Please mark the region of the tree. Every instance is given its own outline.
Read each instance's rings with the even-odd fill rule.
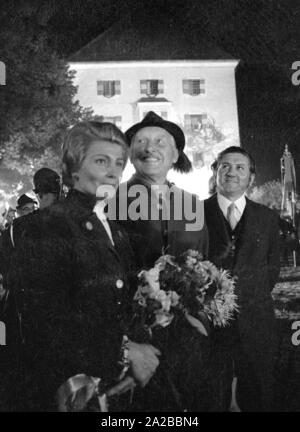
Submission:
[[[60,171],[60,151],[64,135],[69,127],[79,120],[91,118],[92,110],[80,108],[79,102],[75,100],[76,88],[73,84],[74,73],[69,70],[66,61],[59,58],[49,47],[46,35],[40,23],[36,21],[31,12],[29,16],[22,9],[17,16],[13,16],[13,11],[9,9],[2,13],[0,24],[5,18],[10,27],[0,27],[1,61],[5,62],[7,73],[6,86],[1,86],[0,105],[0,114],[2,122],[0,128],[0,185],[7,193],[22,183],[25,188],[30,187],[33,173],[42,166],[46,166]]]
[[[186,152],[193,162],[193,168],[200,168],[204,166],[210,166],[215,160],[218,153],[231,145],[238,145],[238,138],[232,134],[225,134],[217,124],[214,118],[209,115],[205,122],[199,122],[191,127],[182,126],[183,131],[184,130],[186,138]]]

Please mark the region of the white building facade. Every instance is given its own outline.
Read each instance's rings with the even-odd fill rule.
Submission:
[[[226,133],[233,132],[238,139],[238,120],[235,77],[236,60],[205,61],[201,60],[172,60],[168,61],[133,61],[111,62],[70,62],[70,68],[76,71],[74,83],[78,88],[78,99],[83,107],[91,107],[97,115],[114,122],[124,131],[135,123],[141,120],[148,111],[155,111],[166,119],[173,121],[187,129],[195,129],[198,122],[206,122],[207,118],[213,118],[218,126]]]
[[[148,111],[153,111],[165,118],[176,123],[183,128],[186,135],[186,152],[193,161],[194,169],[193,173],[186,175],[171,173],[170,179],[175,181],[178,185],[198,194],[202,199],[208,196],[208,179],[211,175],[210,166],[218,152],[230,145],[239,145],[239,131],[235,76],[235,70],[239,62],[234,59],[226,59],[226,55],[216,59],[199,59],[133,60],[103,61],[99,59],[103,45],[115,39],[109,33],[92,42],[92,47],[87,46],[80,51],[69,61],[70,68],[76,72],[74,82],[78,89],[77,97],[82,107],[90,107],[101,120],[114,122],[123,132],[142,119]],[[126,169],[124,179],[128,178],[134,169],[129,165]],[[114,51],[106,49],[109,53],[102,54],[103,58]],[[98,59],[90,61],[90,57]]]

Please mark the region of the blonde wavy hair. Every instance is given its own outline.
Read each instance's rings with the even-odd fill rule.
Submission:
[[[124,163],[124,167],[128,159],[128,144],[125,136],[118,127],[113,124],[108,122],[88,121],[84,121],[76,124],[69,130],[64,141],[62,149],[62,180],[65,185],[70,188],[74,187],[73,173],[79,170],[86,156],[88,150],[91,144],[96,141],[103,141],[110,142],[121,146],[123,150]]]

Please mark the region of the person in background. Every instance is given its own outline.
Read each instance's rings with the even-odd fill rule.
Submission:
[[[5,201],[0,201],[0,239],[1,237],[2,230],[3,232],[5,228],[5,216],[7,212],[7,205]]]
[[[17,213],[17,217],[19,217],[24,216],[29,214],[35,210],[38,203],[26,194],[23,194],[18,198],[17,203],[17,208],[16,206]]]
[[[6,229],[11,226],[16,217],[16,209],[9,207],[6,213],[5,217],[5,221],[4,228]]]
[[[39,209],[43,209],[51,205],[58,200],[61,194],[61,180],[59,175],[53,170],[46,167],[43,167],[37,171],[34,175],[33,180],[34,187],[33,191],[36,195],[38,199],[39,203]]]
[[[48,168],[42,168],[34,174],[33,180],[34,192],[36,193],[39,203],[39,208],[35,207],[38,203],[26,194],[21,195],[18,200],[18,204],[17,209],[18,213],[18,217],[14,218],[16,210],[9,207],[6,213],[6,221],[4,230],[0,240],[0,273],[2,274],[3,282],[3,292],[7,291],[6,284],[6,277],[9,268],[11,255],[19,243],[20,239],[24,237],[27,227],[31,220],[33,218],[37,219],[41,211],[59,200],[61,188],[61,183],[59,175],[54,171]],[[2,309],[9,311],[9,305],[2,302]],[[8,299],[8,295],[2,297],[6,300]]]
[[[237,405],[234,409],[245,411],[268,411],[272,409],[276,334],[275,329],[275,317],[271,293],[278,277],[280,268],[279,239],[279,226],[278,215],[272,210],[263,205],[253,202],[245,196],[255,177],[255,163],[250,154],[240,147],[231,146],[218,155],[215,169],[216,193],[205,201],[205,215],[209,233],[209,259],[216,265],[229,271],[236,279],[236,293],[238,297],[239,312],[229,329],[220,330],[216,346],[223,346],[224,358],[220,357],[220,368],[224,370],[223,378],[219,383],[219,393],[223,395],[223,411],[229,410],[230,406],[232,384],[236,387]],[[227,369],[223,367],[231,361],[234,370],[230,371],[230,362]],[[231,360],[227,355],[231,351]]]

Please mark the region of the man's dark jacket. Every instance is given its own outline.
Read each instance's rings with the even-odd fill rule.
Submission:
[[[208,234],[204,219],[203,202],[199,201],[198,197],[178,188],[172,183],[165,184],[171,189],[174,188],[175,193],[170,195],[169,218],[165,217],[160,213],[156,219],[151,218],[153,207],[159,204],[155,199],[151,200],[151,193],[149,185],[140,180],[138,176],[133,176],[128,182],[121,185],[117,194],[117,221],[127,230],[135,255],[137,266],[141,268],[145,268],[152,267],[157,259],[164,253],[177,256],[189,249],[194,249],[199,251],[205,257],[208,251]],[[119,217],[120,213],[120,206],[127,203],[127,210],[137,197],[127,196],[125,202],[123,194],[131,188],[139,185],[143,186],[145,202],[149,205],[145,208],[140,209],[140,213],[143,217],[136,220],[132,220],[128,217],[123,219]],[[195,211],[197,207],[198,211],[198,220],[192,219],[190,213]],[[120,193],[123,198],[123,202],[119,197]],[[189,225],[194,226],[194,228],[190,230]],[[179,197],[178,202],[174,197]],[[199,221],[199,226],[195,223]],[[186,202],[186,208],[183,207]]]
[[[235,336],[240,340],[239,351],[243,359],[247,359],[246,364],[236,359],[235,372],[243,377],[241,381],[248,381],[245,386],[249,394],[253,391],[251,398],[255,398],[262,409],[267,409],[270,403],[274,360],[275,320],[271,293],[280,272],[279,247],[279,234],[278,215],[272,210],[246,198],[246,206],[237,231],[232,238],[226,220],[218,204],[216,194],[205,201],[205,216],[209,234],[209,259],[218,266],[229,270],[236,279],[236,292],[238,297],[239,311],[237,320],[233,327],[237,327]]]
[[[151,343],[157,346],[161,349],[160,365],[154,377],[142,392],[135,391],[136,400],[134,410],[149,411],[176,411],[184,409],[193,410],[204,410],[209,409],[211,402],[209,392],[208,378],[209,360],[209,339],[199,333],[184,319],[179,319],[166,328],[155,331]],[[159,213],[159,218],[151,220],[151,209],[158,205],[162,209],[165,203],[150,199],[151,195],[150,186],[134,175],[126,184],[121,185],[117,196],[119,200],[119,194],[129,192],[130,187],[141,185],[145,187],[142,191],[142,197],[149,206],[139,209],[145,220],[118,219],[119,223],[127,230],[135,256],[136,265],[140,269],[145,269],[153,267],[157,259],[164,253],[178,256],[189,249],[197,250],[205,257],[208,250],[208,236],[203,213],[203,204],[199,201],[198,197],[178,188],[172,184],[166,183],[170,188],[174,188],[175,194],[170,196],[170,218],[164,220],[163,213]],[[199,211],[198,218],[201,223],[197,225],[196,218],[191,220],[187,210],[195,211],[196,207]],[[127,194],[127,208],[129,209],[136,197]],[[187,225],[195,223],[198,229],[194,230],[189,230]],[[191,204],[191,208],[184,208],[183,203],[186,198],[187,207]],[[182,198],[182,202],[176,200],[175,196]],[[125,203],[117,200],[121,205]]]

